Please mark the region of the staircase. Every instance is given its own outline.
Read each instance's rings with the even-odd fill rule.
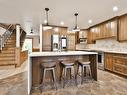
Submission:
[[[16,34],[14,31],[8,39],[0,54],[0,66],[11,66],[9,65],[15,66],[16,65],[15,62],[15,54],[16,40]]]
[[[17,64],[16,59],[16,55],[17,57],[16,52],[16,32],[15,25],[11,26],[11,25],[6,26],[8,25],[2,24],[0,22],[0,27],[2,27],[6,29],[8,33],[5,32],[4,34],[6,34],[10,33],[9,36],[5,37],[6,39],[3,40],[6,40],[2,42],[2,45],[0,44],[2,47],[0,49],[0,68],[3,67],[11,67],[15,68]],[[20,49],[21,49],[24,42],[24,41],[26,34],[24,30],[23,29],[19,30],[21,31],[20,34],[20,41],[21,39],[20,45],[21,45]],[[4,38],[3,36],[5,35],[2,35],[3,39]],[[21,51],[22,50],[18,51],[21,52]]]

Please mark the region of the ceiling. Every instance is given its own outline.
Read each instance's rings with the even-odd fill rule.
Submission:
[[[7,23],[19,23],[23,25],[24,27],[25,23],[31,23],[31,26],[35,28],[38,32],[39,28],[39,24],[42,23],[44,23],[45,18],[45,12],[44,8],[46,7],[50,8],[49,15],[49,24],[56,25],[60,25],[60,23],[62,20],[65,24],[65,26],[68,26],[70,30],[74,27],[74,22],[75,20],[74,13],[77,12],[79,13],[78,20],[78,26],[81,28],[86,28],[90,26],[98,23],[118,15],[122,14],[127,13],[127,0],[0,0],[0,22]],[[113,9],[112,11],[113,6],[118,6],[118,8],[119,8],[117,12],[113,12]],[[91,24],[88,23],[89,18],[90,19],[92,19],[93,23]]]

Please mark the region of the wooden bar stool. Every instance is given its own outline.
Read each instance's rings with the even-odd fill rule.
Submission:
[[[63,78],[63,89],[64,88],[67,81],[68,81],[68,77],[67,77],[68,74],[70,76],[70,80],[73,78],[75,79],[75,70],[74,70],[74,65],[75,63],[72,62],[61,62],[61,64],[63,69],[62,69],[62,74],[64,75],[62,77]],[[75,83],[77,82],[75,81]],[[70,71],[70,72],[67,72]],[[72,72],[72,71],[74,71]],[[74,73],[73,72],[74,72]],[[70,75],[69,74],[70,74]]]
[[[86,76],[85,77],[89,77],[87,76],[92,77],[90,65],[90,61],[85,62],[83,61],[78,61],[78,66],[77,73],[79,72],[79,66],[81,66],[81,85],[83,83],[84,77],[85,74]],[[85,69],[84,70],[84,68],[85,68]],[[77,74],[77,75],[78,75],[79,74]]]
[[[57,62],[42,62],[41,65],[42,75],[41,84],[43,89],[43,87],[45,76],[47,71],[51,71],[51,73],[54,85],[57,91],[56,77],[55,73],[56,63]]]

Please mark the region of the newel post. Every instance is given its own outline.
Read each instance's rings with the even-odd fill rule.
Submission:
[[[16,43],[15,56],[16,60],[15,58],[16,63],[16,67],[19,67],[20,65],[20,25],[18,24],[16,24]]]

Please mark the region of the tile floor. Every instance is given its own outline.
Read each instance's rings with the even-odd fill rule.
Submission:
[[[78,85],[77,87],[73,86],[69,86],[64,88],[65,89],[61,88],[56,91],[56,90],[43,91],[45,92],[41,93],[40,92],[38,89],[33,90],[31,95],[127,95],[127,79],[118,76],[105,71],[98,70],[98,79],[97,83],[96,81],[89,83],[85,83],[82,85]],[[24,72],[19,74],[3,79],[0,80],[0,95],[27,95],[27,72]]]
[[[38,89],[34,90],[33,91],[32,95],[127,95],[127,79],[125,78],[123,78],[108,72],[100,70],[98,70],[98,81],[88,82],[90,83],[85,83],[82,85],[79,84],[76,88],[76,86],[69,86],[69,87],[67,86],[64,90],[63,88],[59,89],[56,92],[55,90],[45,91],[41,94],[39,90]]]
[[[4,67],[0,67],[0,79],[3,79],[8,77],[11,76],[15,75],[19,73],[27,71],[27,66],[28,68],[27,63],[28,63],[27,60],[20,66],[22,67],[12,68]]]

